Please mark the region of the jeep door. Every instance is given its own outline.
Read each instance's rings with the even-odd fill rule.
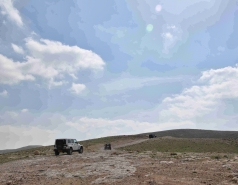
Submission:
[[[74,150],[79,150],[79,145],[76,139],[74,139]]]
[[[63,150],[64,145],[66,144],[66,140],[64,139],[57,139],[55,143],[56,149],[61,150]]]
[[[72,139],[68,139],[68,146],[72,148],[73,148],[73,145],[71,144],[73,144],[71,140]]]

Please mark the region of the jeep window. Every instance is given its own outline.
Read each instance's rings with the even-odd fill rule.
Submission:
[[[71,141],[72,140],[68,139],[68,143],[71,143]]]
[[[66,140],[64,139],[60,139],[62,140],[56,140],[56,145],[62,145],[66,144]]]
[[[74,143],[74,141],[75,140],[71,139],[71,143]]]
[[[74,139],[74,143],[77,143],[77,141],[78,140]]]

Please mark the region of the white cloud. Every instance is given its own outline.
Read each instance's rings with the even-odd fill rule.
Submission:
[[[26,62],[14,62],[6,57],[0,54],[0,66],[4,72],[0,74],[0,83],[8,84],[12,84],[17,83],[23,80],[34,80],[36,76],[42,78],[48,81],[49,86],[59,86],[68,82],[62,80],[64,77],[64,75],[70,75],[76,78],[75,73],[80,70],[87,69],[94,71],[102,70],[105,64],[101,58],[96,54],[91,51],[82,49],[76,46],[72,46],[64,45],[59,42],[42,39],[41,38],[40,42],[36,41],[31,38],[26,38],[26,47],[30,55],[26,56]],[[13,48],[19,50],[19,47],[15,47],[13,44]]]
[[[6,125],[2,125],[1,127],[0,125],[0,140],[5,142],[0,142],[0,149],[14,149],[25,146],[32,145],[52,145],[54,142],[55,136],[57,132],[56,131],[46,130],[41,129],[37,127],[26,127]]]
[[[83,90],[84,91],[86,87],[84,84],[78,84],[72,83],[72,85],[70,89],[71,92],[77,94],[81,94]]]
[[[166,54],[168,54],[170,49],[172,49],[181,38],[182,37],[182,33],[181,29],[180,29],[174,25],[165,25],[163,29],[164,29],[163,34],[162,32],[161,36],[163,39],[163,50],[162,52]]]
[[[68,74],[75,80],[77,80],[79,78],[74,74]]]
[[[22,109],[21,112],[23,113],[28,112],[28,109]]]
[[[87,69],[94,70],[92,71],[102,70],[105,64],[101,58],[101,57],[91,51],[82,49],[76,46],[72,46],[64,45],[59,42],[42,39],[38,42],[30,38],[26,39],[26,46],[32,56],[28,56],[28,62],[24,68],[29,71],[29,73],[45,78],[50,79],[52,83],[56,85],[60,85],[64,84],[63,81],[53,83],[54,79],[64,75],[65,74],[73,76],[78,70]]]
[[[168,120],[173,121],[179,120],[196,122],[197,118],[202,118],[212,113],[219,112],[221,108],[225,108],[224,105],[224,101],[228,99],[238,100],[238,83],[238,64],[234,67],[227,67],[219,69],[213,69],[203,72],[196,85],[184,90],[179,94],[173,95],[175,96],[165,98],[163,101],[161,106],[163,107],[159,113],[160,121],[164,121]],[[212,117],[214,123],[216,119],[222,119],[223,115],[219,114],[218,117]],[[203,124],[207,123],[210,120],[203,120]],[[199,127],[201,123],[197,123]],[[221,103],[224,106],[220,107]],[[229,117],[227,117],[227,118],[229,122]]]
[[[16,53],[23,54],[24,54],[24,52],[22,48],[12,43],[11,45],[13,49]]]
[[[12,148],[16,148],[28,145],[38,144],[41,145],[52,145],[55,138],[70,137],[75,138],[79,140],[83,140],[92,138],[103,137],[110,135],[117,135],[134,134],[161,130],[168,129],[186,127],[192,127],[193,125],[190,121],[178,122],[167,122],[163,124],[160,124],[156,122],[137,121],[128,119],[110,119],[100,118],[78,117],[71,117],[66,118],[65,116],[59,114],[49,113],[43,113],[36,117],[31,112],[23,113],[20,111],[5,112],[0,114],[0,139],[8,142],[0,143],[0,149]],[[34,126],[36,125],[40,125],[40,128]]]
[[[7,15],[8,16],[10,20],[14,21],[17,25],[21,27],[22,25],[23,27],[23,22],[21,17],[18,11],[13,5],[13,1],[11,0],[1,0],[0,2],[0,6],[2,10],[2,12],[0,12],[4,15]]]
[[[173,35],[169,32],[165,33],[164,34],[163,32],[162,37],[166,39],[173,40]]]
[[[182,78],[181,76],[173,77],[168,77],[164,78],[160,77],[137,77],[129,75],[123,74],[122,76],[116,79],[114,79],[101,85],[101,89],[104,90],[108,93],[112,93],[120,91],[136,89],[146,86],[154,85],[168,82],[172,82],[181,80]]]
[[[183,127],[184,126],[189,127],[193,126],[193,123],[186,121],[188,122],[173,122],[162,124],[147,122],[143,122],[131,120],[119,119],[109,120],[111,119],[96,118],[98,119],[92,118],[83,117],[75,120],[66,122],[66,125],[72,126],[72,127],[77,129],[80,132],[86,132],[95,133],[94,137],[104,137],[110,135],[117,135],[132,134],[149,132],[162,130],[165,129],[169,129],[181,126]]]
[[[79,69],[83,69],[102,70],[105,64],[101,58],[101,57],[91,51],[79,48],[78,46],[72,46],[64,45],[60,42],[47,40],[45,39],[41,39],[39,43],[31,38],[27,38],[26,41],[26,46],[31,54],[31,56],[35,58],[40,59],[42,63],[44,63],[45,67],[53,67],[59,71],[68,72],[74,72],[78,70]]]
[[[169,25],[168,24],[167,29],[176,29],[178,28],[174,25]]]
[[[9,96],[8,95],[8,92],[5,90],[1,92],[0,95],[0,96],[5,97]]]
[[[5,84],[15,84],[21,82],[19,81],[27,80],[31,80],[31,81],[35,79],[31,74],[27,74],[23,72],[21,68],[24,64],[25,63],[15,62],[14,62],[6,57],[0,54],[0,67],[1,71],[0,76],[0,83]]]

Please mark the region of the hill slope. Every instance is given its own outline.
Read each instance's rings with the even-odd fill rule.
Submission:
[[[43,146],[39,145],[30,145],[28,146],[23,147],[16,149],[12,149],[0,150],[0,154],[2,154],[7,153],[20,151],[30,149],[41,147]]]
[[[191,129],[178,129],[174,130],[170,130],[155,132],[150,132],[158,137],[163,137],[168,136],[182,138],[221,138],[226,139],[230,138],[234,139],[238,138],[238,131],[221,131],[209,130]],[[148,134],[150,133],[146,133],[144,134]]]

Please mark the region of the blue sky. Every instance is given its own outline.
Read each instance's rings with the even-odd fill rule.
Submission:
[[[2,0],[0,4],[0,134],[1,141],[0,149],[15,148],[32,144],[51,145],[57,137],[70,137],[81,140],[112,135],[121,135],[182,128],[190,128],[220,130],[238,130],[238,124],[238,23],[238,1],[207,0],[183,0],[176,3],[171,0],[117,1],[111,0],[100,2],[91,1],[35,0]]]

